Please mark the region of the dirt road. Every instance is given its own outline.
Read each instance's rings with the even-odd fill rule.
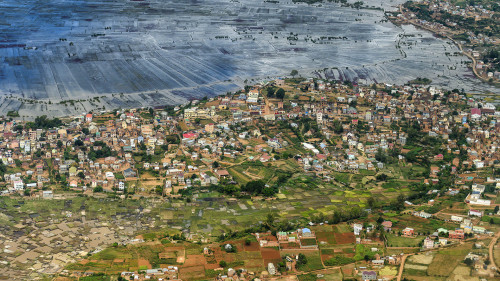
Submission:
[[[495,244],[497,243],[497,241],[500,236],[500,230],[491,241],[489,245],[489,251],[490,265],[491,267],[495,267],[498,271],[498,268],[496,264],[495,263],[494,256],[494,252],[493,252]]]

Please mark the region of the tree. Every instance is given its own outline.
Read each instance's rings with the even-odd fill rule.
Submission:
[[[375,158],[378,162],[379,161],[383,163],[386,163],[387,161],[387,156],[385,152],[381,149],[379,148],[377,151],[376,155],[375,153]]]
[[[225,268],[227,266],[227,262],[223,260],[219,262],[219,266],[223,268]]]
[[[219,167],[219,163],[216,161],[215,160],[212,164],[213,168],[218,168]]]
[[[380,224],[385,220],[380,216],[379,217],[377,220],[377,223]]]
[[[382,173],[382,174],[376,176],[376,180],[379,181],[386,181],[388,177],[386,174]]]
[[[376,203],[374,198],[372,197],[374,196],[370,196],[367,200],[367,204],[370,209],[374,208],[375,207],[375,203]]]
[[[343,132],[343,128],[342,124],[339,120],[335,120],[333,123],[333,131],[337,134],[341,134]]]
[[[86,178],[85,177],[85,174],[82,172],[80,172],[76,175],[82,179]]]
[[[95,193],[102,192],[103,190],[104,189],[100,186],[98,186],[94,188],[93,191]]]
[[[266,223],[269,228],[272,228],[274,225],[274,221],[275,223],[276,218],[274,213],[268,213],[266,219]]]
[[[293,69],[290,74],[292,77],[296,77],[294,76],[298,75],[298,71],[294,69],[294,71]]]
[[[404,195],[403,194],[399,194],[397,198],[395,203],[394,204],[394,208],[398,211],[400,211],[404,209],[404,203],[406,199]]]
[[[22,132],[24,128],[22,125],[16,125],[13,130],[17,132]]]
[[[272,87],[268,87],[266,88],[267,96],[268,98],[272,98],[274,95],[276,91],[276,87],[270,86]]]
[[[258,194],[262,193],[262,192],[265,187],[265,186],[264,182],[260,180],[255,180],[257,181],[252,181],[248,182],[245,186],[242,187],[242,190],[253,194]]]
[[[307,256],[303,255],[305,254],[300,253],[298,256],[297,263],[298,266],[307,264],[308,260],[307,261]]]
[[[279,88],[276,92],[276,97],[279,99],[284,99],[285,95],[285,90],[281,88]]]
[[[473,259],[469,258],[466,258],[464,261],[464,263],[468,266],[470,266],[474,263]]]
[[[161,185],[157,185],[155,188],[155,193],[159,195],[163,195],[163,187]]]

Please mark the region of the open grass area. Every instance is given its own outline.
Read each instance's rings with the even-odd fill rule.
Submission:
[[[298,268],[302,271],[310,271],[322,269],[323,267],[320,255],[319,256],[319,251],[303,251],[305,252],[301,252],[307,257],[307,264],[303,265],[302,265]],[[280,251],[282,255],[286,253],[293,253],[293,250],[288,250],[284,251]]]
[[[397,235],[387,233],[386,235],[388,247],[418,247],[420,242],[426,237],[419,236],[414,238],[405,237],[401,236],[395,236]]]

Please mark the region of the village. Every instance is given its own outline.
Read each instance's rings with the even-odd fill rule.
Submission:
[[[1,220],[6,222],[0,243],[5,255],[0,264],[0,275],[8,268],[31,273],[31,279],[55,274],[61,278],[123,278],[127,280],[290,280],[393,279],[405,278],[419,280],[426,276],[462,276],[491,279],[498,277],[499,248],[495,246],[499,234],[500,220],[498,192],[500,188],[498,138],[500,112],[495,105],[457,90],[450,91],[416,83],[400,86],[384,84],[360,85],[345,82],[298,78],[265,81],[223,96],[193,100],[183,106],[116,110],[112,112],[88,112],[79,116],[57,119],[39,117],[32,123],[6,117],[0,125]],[[441,264],[445,262],[454,262],[445,268]]]

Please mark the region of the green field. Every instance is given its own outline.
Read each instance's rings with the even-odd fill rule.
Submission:
[[[386,235],[387,241],[387,245],[390,247],[418,247],[420,242],[424,240],[426,238],[424,237],[418,237],[412,238],[400,236],[395,236],[397,235],[387,233]]]

